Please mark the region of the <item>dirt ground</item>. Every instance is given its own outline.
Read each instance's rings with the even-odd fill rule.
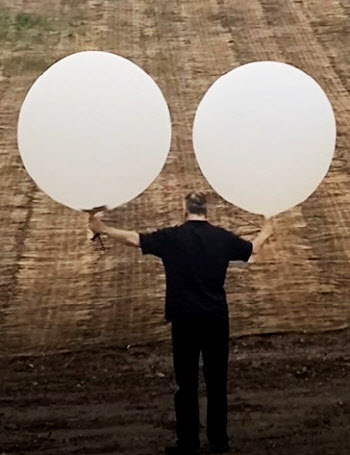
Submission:
[[[162,452],[165,445],[175,440],[175,425],[172,395],[175,389],[170,343],[164,342],[149,346],[140,346],[127,349],[105,348],[40,356],[20,357],[0,360],[1,381],[0,438],[0,453],[21,455],[28,454],[59,455],[63,454],[154,455]],[[350,451],[350,330],[320,334],[281,334],[244,337],[231,341],[229,376],[229,431],[237,453],[256,455],[274,454],[279,455],[348,455]],[[201,371],[200,376],[201,437],[203,453],[209,453],[205,436],[205,385]]]

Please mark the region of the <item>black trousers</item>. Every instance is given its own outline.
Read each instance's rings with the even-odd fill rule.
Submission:
[[[204,375],[206,384],[207,400],[207,437],[210,445],[223,445],[228,442],[227,429],[227,370],[229,350],[229,319],[227,315],[221,316],[201,317],[190,320],[176,321],[172,322],[172,337],[175,378],[178,387],[174,397],[176,420],[176,426],[179,446],[189,448],[199,448],[200,444],[199,437],[199,426],[198,381],[199,359],[200,352],[202,351]]]

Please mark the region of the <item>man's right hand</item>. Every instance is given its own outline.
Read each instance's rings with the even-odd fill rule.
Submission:
[[[102,219],[104,212],[102,211],[98,212],[89,214],[89,226],[92,232],[96,234],[100,234],[104,232],[105,228],[105,224],[102,221]]]

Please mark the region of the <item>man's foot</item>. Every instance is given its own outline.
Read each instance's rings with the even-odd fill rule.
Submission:
[[[168,455],[198,455],[199,453],[199,449],[187,448],[180,447],[177,445],[173,446],[169,446],[165,448],[165,454]]]
[[[226,453],[230,451],[230,447],[229,443],[226,443],[222,445],[211,445],[211,451],[213,454],[217,454]]]

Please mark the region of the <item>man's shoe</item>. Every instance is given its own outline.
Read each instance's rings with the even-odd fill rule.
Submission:
[[[219,454],[229,452],[230,448],[230,447],[229,443],[225,443],[224,445],[212,445],[211,448],[211,452],[214,454]]]
[[[198,455],[199,453],[199,449],[187,448],[182,448],[177,445],[175,446],[170,446],[165,448],[165,454],[168,455]]]

